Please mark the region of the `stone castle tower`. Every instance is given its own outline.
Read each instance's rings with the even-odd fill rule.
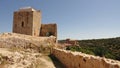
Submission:
[[[17,33],[29,35],[36,36],[51,36],[52,35],[56,37],[57,39],[57,25],[55,24],[41,24],[41,14],[40,10],[36,10],[30,7],[25,7],[27,8],[22,8],[17,11],[14,12],[13,23],[13,33]]]

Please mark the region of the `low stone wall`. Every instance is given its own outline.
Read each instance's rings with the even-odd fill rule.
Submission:
[[[120,68],[120,61],[117,61],[113,60],[100,57],[86,54],[79,52],[73,52],[69,51],[56,48],[55,47],[52,51],[52,54],[66,66],[66,68]]]
[[[52,36],[53,37],[39,37],[27,35],[20,34],[14,33],[3,33],[1,34],[0,35],[0,47],[21,47],[25,48],[30,47],[35,48],[33,47],[38,47],[42,46],[43,47],[47,47],[51,45],[53,45],[54,47],[56,39]]]

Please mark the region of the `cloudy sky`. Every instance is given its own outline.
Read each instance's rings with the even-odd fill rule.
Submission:
[[[90,39],[103,38],[120,37],[120,0],[0,0],[0,31],[1,33],[6,32],[12,32],[13,14],[14,11],[18,10],[18,9],[23,7],[30,6],[38,10],[41,10],[42,12],[42,23],[57,23],[58,27],[58,39],[64,39],[68,38],[75,39]]]

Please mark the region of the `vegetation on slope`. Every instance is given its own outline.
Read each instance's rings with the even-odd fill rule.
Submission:
[[[114,38],[104,39],[100,39],[86,40],[79,40],[78,43],[79,41],[79,46],[73,46],[67,47],[67,50],[78,51],[89,54],[91,54],[99,56],[113,59],[118,60],[120,60],[120,38],[118,37],[119,38]]]

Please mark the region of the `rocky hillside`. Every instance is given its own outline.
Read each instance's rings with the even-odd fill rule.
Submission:
[[[15,49],[11,48],[13,49],[5,48],[0,48],[0,68],[55,68],[55,67],[52,61],[49,57],[42,54],[34,51],[34,50],[27,49],[27,50],[22,49],[18,49],[14,48]]]
[[[79,45],[82,46],[80,47],[86,49],[93,52],[97,55],[103,54],[105,57],[110,58],[117,60],[119,60],[120,62],[120,37],[116,37],[118,38],[113,38],[103,39],[99,39],[87,40],[83,40],[79,41]]]
[[[55,46],[56,43],[54,42],[56,41],[55,37],[51,36],[52,37],[36,37],[27,35],[12,33],[4,33],[0,34],[0,68],[55,68],[55,66],[52,61],[48,55],[49,52],[50,54],[51,47]]]
[[[79,48],[78,46],[72,46],[67,48],[68,50],[77,51],[89,54],[91,54],[99,56],[103,56],[107,58],[110,58],[115,60],[119,60],[120,62],[120,37],[116,37],[118,38],[111,38],[101,39],[97,39],[83,40],[78,40],[79,44]],[[64,40],[60,40],[59,43],[63,43],[66,41]]]

